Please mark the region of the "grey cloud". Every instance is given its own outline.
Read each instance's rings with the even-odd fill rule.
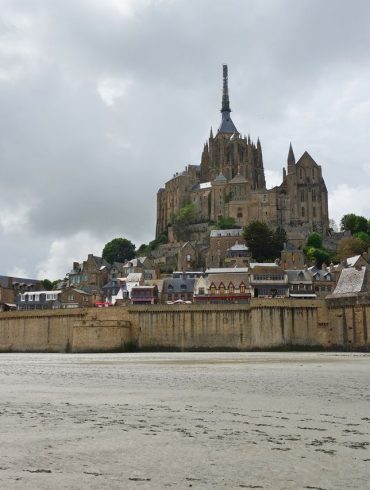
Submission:
[[[366,1],[241,1],[199,1],[153,2],[130,17],[121,16],[107,3],[78,1],[54,2],[35,1],[3,1],[2,6],[8,17],[2,23],[2,45],[19,42],[31,48],[2,58],[4,68],[19,74],[18,78],[0,80],[0,100],[2,115],[0,122],[0,202],[32,203],[26,234],[28,247],[20,252],[19,235],[0,235],[0,271],[26,264],[31,272],[46,253],[56,237],[71,236],[84,229],[102,237],[128,236],[139,244],[154,237],[156,190],[176,172],[189,163],[199,163],[201,149],[211,126],[217,127],[219,120],[222,62],[229,63],[232,116],[239,130],[261,138],[267,168],[280,172],[291,139],[298,157],[306,148],[323,167],[329,190],[344,182],[355,187],[362,166],[368,164],[368,142],[370,111],[365,92],[362,100],[360,89],[348,96],[349,106],[357,96],[358,113],[348,118],[346,105],[340,106],[344,88],[357,81],[362,88],[369,85],[369,32],[370,4]],[[98,94],[97,85],[104,78],[131,80],[126,93],[108,107]],[[8,21],[16,13],[31,17],[30,25],[20,28]],[[336,120],[330,121],[330,111],[336,111]]]

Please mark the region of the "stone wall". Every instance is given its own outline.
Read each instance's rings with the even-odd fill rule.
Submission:
[[[361,298],[327,302],[323,300],[255,299],[249,304],[237,305],[164,305],[79,309],[47,311],[7,312],[0,313],[0,352],[102,352],[125,351],[133,349],[147,350],[236,350],[281,349],[294,347],[311,348],[361,349],[369,351],[370,331],[370,301],[368,296]]]

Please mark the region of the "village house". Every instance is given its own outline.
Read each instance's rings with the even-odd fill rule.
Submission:
[[[281,298],[289,296],[289,289],[288,278],[284,273],[284,269],[279,264],[275,263],[250,263],[250,280],[252,291],[252,296],[261,298]]]
[[[141,305],[156,304],[159,302],[159,298],[158,289],[156,285],[151,286],[137,286],[132,288],[131,293],[131,304],[136,305]]]
[[[186,274],[178,276],[176,273],[175,277],[165,278],[163,282],[162,297],[162,302],[171,302],[179,300],[186,301],[193,301],[193,297],[194,285],[196,279],[187,277]]]
[[[97,302],[101,301],[101,295],[93,291],[90,292],[88,291],[70,287],[62,290],[60,297],[61,307],[64,308],[73,308],[90,307],[94,306]]]
[[[41,291],[26,291],[17,295],[16,298],[16,302],[17,310],[32,310],[53,309],[57,309],[61,307],[61,290],[51,291],[47,291],[43,290]]]
[[[242,303],[250,301],[251,296],[251,292],[248,269],[244,268],[221,268],[217,269],[210,269],[206,271],[206,276],[197,279],[194,288],[194,302],[199,303]]]
[[[227,256],[227,253],[230,248],[236,245],[246,245],[245,241],[242,234],[244,230],[240,229],[225,229],[223,230],[211,230],[210,235],[210,245],[208,254],[207,259],[207,267],[221,267],[224,265],[224,261]]]
[[[39,291],[43,289],[42,283],[38,280],[32,279],[19,278],[8,276],[0,275],[0,311],[10,310],[16,308],[16,296],[20,293],[31,291]]]
[[[110,264],[101,257],[95,256],[93,254],[89,254],[87,260],[83,261],[82,263],[74,262],[72,269],[68,275],[68,285],[71,287],[76,287],[84,290],[84,286],[90,286],[94,287],[96,291],[100,292],[101,288],[108,282],[109,276]]]
[[[289,297],[297,299],[315,299],[316,295],[314,290],[312,274],[307,270],[297,270],[285,270],[284,272],[287,277],[288,281],[289,289]]]

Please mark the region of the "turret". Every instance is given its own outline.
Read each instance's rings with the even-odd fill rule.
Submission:
[[[292,144],[290,143],[288,155],[287,160],[288,174],[293,172],[296,164],[295,158],[292,146]]]

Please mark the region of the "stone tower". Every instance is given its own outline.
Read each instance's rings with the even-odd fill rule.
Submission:
[[[228,69],[227,65],[223,65],[223,85],[221,115],[221,122],[215,137],[211,128],[209,139],[204,148],[201,159],[201,182],[213,181],[217,176],[221,174],[225,176],[227,180],[231,180],[239,173],[250,182],[251,189],[265,189],[265,179],[261,144],[259,139],[255,145],[249,137],[242,137],[232,120],[230,115],[231,111],[229,98],[228,81]]]

